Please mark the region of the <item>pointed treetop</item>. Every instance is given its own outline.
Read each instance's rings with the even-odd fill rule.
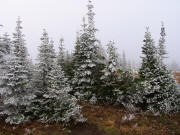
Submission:
[[[48,32],[47,34],[46,29],[43,29],[43,33],[41,38],[39,39],[44,40],[45,40],[45,39],[49,41]]]
[[[88,0],[88,10],[91,10],[91,12],[94,7],[92,3],[92,0]]]
[[[60,38],[60,43],[61,45],[64,41],[64,38]]]
[[[149,26],[146,27],[146,32],[149,32]]]
[[[65,48],[63,48],[64,44],[63,46],[64,42],[64,38],[60,38],[59,43],[59,48],[60,50]]]
[[[166,48],[165,43],[166,42],[165,37],[166,36],[165,29],[163,21],[162,23],[161,30],[159,42],[158,51],[160,58],[161,63],[162,63],[164,58],[167,58],[166,54],[167,55],[166,49],[164,48]]]
[[[83,32],[85,32],[87,27],[86,20],[86,18],[84,16],[82,22],[83,20],[82,29],[83,27]]]
[[[114,40],[110,40],[108,44],[108,47],[110,45],[114,45],[115,44]]]
[[[59,45],[59,49],[60,53],[65,53],[64,52],[64,38],[60,38]],[[62,55],[63,55],[64,54],[62,54]]]
[[[19,15],[18,17],[18,21],[16,22],[21,22],[21,19]]]
[[[162,20],[161,24],[163,28],[164,26],[164,22]]]
[[[88,14],[87,12],[88,18],[88,30],[90,33],[90,34],[94,36],[94,35],[97,30],[95,27],[94,20],[95,13],[93,11],[94,6],[93,5],[91,0],[89,0],[88,3],[87,8],[88,6]]]
[[[161,29],[161,33],[159,34],[163,37],[165,37],[166,36],[164,24],[165,23],[161,22],[162,26]]]
[[[43,28],[43,34],[48,35],[45,28],[44,30]]]
[[[150,42],[151,40],[151,34],[149,30],[149,27],[146,27],[145,38],[143,41],[144,42]]]
[[[18,30],[22,29],[21,24],[22,22],[19,15],[18,18],[16,22],[17,24],[16,30]]]

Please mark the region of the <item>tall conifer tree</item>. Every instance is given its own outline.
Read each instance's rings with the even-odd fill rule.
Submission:
[[[165,58],[167,57],[165,56],[167,53],[165,49],[165,38],[166,36],[164,24],[162,23],[161,31],[160,36],[161,36],[159,40],[158,50],[158,54],[160,58],[160,62],[161,61]]]
[[[55,61],[55,54],[53,42],[52,40],[50,41],[49,42],[49,38],[48,34],[44,28],[43,33],[41,39],[41,44],[39,47],[38,62],[36,66],[36,70],[34,76],[33,83],[34,81],[34,86],[36,90],[35,93],[37,97],[36,98],[33,102],[31,109],[35,116],[39,117],[44,111],[44,105],[46,104],[46,100],[43,96],[44,94],[48,92],[48,84],[49,86],[48,79],[48,73],[52,70],[54,61]]]
[[[6,65],[7,71],[4,75],[2,80],[6,85],[3,90],[1,88],[1,92],[3,96],[3,102],[5,106],[4,110],[3,110],[2,114],[7,114],[8,116],[6,120],[6,122],[10,122],[12,124],[18,124],[27,120],[29,119],[26,115],[27,109],[30,105],[31,101],[34,97],[33,93],[30,88],[28,76],[29,76],[28,57],[27,48],[25,47],[25,43],[24,36],[22,33],[22,28],[20,18],[18,18],[16,29],[16,31],[13,35],[12,46],[12,50],[11,57],[7,60]]]
[[[150,110],[156,112],[160,112],[167,113],[173,111],[177,111],[177,91],[176,85],[172,75],[167,69],[166,65],[160,61],[159,62],[159,57],[161,57],[161,55],[159,56],[155,55],[157,54],[157,50],[154,44],[154,42],[148,29],[146,30],[144,44],[142,48],[142,52],[144,55],[142,58],[142,66],[141,66],[139,74],[142,79],[144,79],[144,81],[140,83],[139,87],[136,89],[143,90],[140,93],[142,101],[141,102],[143,103],[142,106],[145,109]]]
[[[65,63],[65,57],[64,44],[64,40],[62,37],[59,42],[59,50],[57,58],[58,64],[59,65],[64,69]]]

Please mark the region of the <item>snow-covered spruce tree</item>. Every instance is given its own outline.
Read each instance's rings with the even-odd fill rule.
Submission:
[[[88,26],[87,30],[90,36],[90,45],[95,48],[93,50],[94,59],[92,59],[94,62],[96,66],[95,65],[95,70],[92,74],[94,79],[94,94],[93,99],[95,99],[95,95],[97,95],[99,93],[98,90],[101,86],[102,82],[101,77],[103,75],[102,70],[104,70],[105,66],[107,61],[106,60],[105,52],[103,52],[104,48],[103,50],[101,43],[96,37],[96,32],[99,31],[95,28],[95,24],[94,19],[95,13],[93,11],[94,6],[93,5],[91,0],[89,0],[87,7],[88,7],[88,14],[87,12],[88,18]]]
[[[10,39],[9,39],[7,34],[4,34],[1,38],[1,34],[0,37],[0,80],[3,80],[3,77],[7,71],[6,66],[6,64],[5,64],[7,60],[10,53],[10,46],[11,48],[10,43]],[[3,81],[0,81],[0,89],[3,89],[6,85]],[[0,103],[1,101],[1,92],[0,94]]]
[[[107,43],[108,49],[107,47],[108,61],[106,68],[104,69],[104,73],[102,77],[100,78],[106,81],[107,82],[111,82],[115,79],[117,78],[115,76],[118,69],[118,57],[115,46],[113,45],[115,44],[114,41],[109,41],[108,45]]]
[[[99,94],[98,92],[99,99],[100,99],[107,102],[112,102],[112,100],[116,99],[114,98],[114,94],[113,90],[118,86],[117,79],[118,81],[118,73],[117,75],[118,67],[118,55],[116,51],[116,49],[114,45],[115,44],[114,41],[108,41],[110,42],[106,45],[108,46],[107,51],[108,56],[107,61],[108,61],[104,69],[102,70],[103,74],[101,77],[102,82],[101,84],[101,88],[99,88]]]
[[[91,0],[89,0],[87,7],[88,7],[88,14],[87,12],[88,20],[88,24],[85,23],[85,19],[83,19],[83,22],[82,29],[77,39],[76,45],[75,47],[74,60],[73,60],[75,72],[74,73],[74,85],[75,91],[78,91],[79,95],[79,97],[83,97],[80,99],[85,100],[91,100],[89,101],[93,103],[96,101],[96,97],[99,92],[98,91],[99,87],[101,87],[102,80],[100,79],[103,74],[101,71],[104,69],[105,65],[105,57],[102,52],[100,42],[101,41],[97,40],[96,35],[97,29],[95,28],[94,19],[95,14],[93,11],[94,6],[93,5]]]
[[[71,88],[67,82],[67,78],[65,76],[63,71],[62,70],[61,65],[60,65],[56,62],[55,62],[50,72],[48,73],[47,78],[48,83],[47,90],[43,95],[44,99],[44,102],[42,102],[43,107],[43,111],[40,115],[40,121],[44,123],[59,122],[69,123],[71,121],[80,122],[84,121],[84,119],[80,113],[81,112],[81,108],[77,103],[77,99],[69,94],[69,93],[72,89]]]
[[[160,36],[161,36],[159,40],[158,51],[158,53],[161,63],[163,59],[167,57],[165,56],[167,53],[165,49],[165,38],[166,36],[164,24],[162,23],[161,31]]]
[[[88,18],[88,24],[85,23],[85,18],[83,19],[83,23],[81,32],[78,37],[75,48],[74,59],[73,61],[75,70],[74,75],[73,81],[74,91],[78,97],[82,100],[89,100],[93,102],[96,101],[93,99],[96,99],[95,94],[96,93],[95,88],[100,79],[98,76],[99,70],[98,72],[99,67],[98,65],[97,67],[99,54],[97,54],[98,50],[98,41],[95,36],[95,34],[97,30],[95,27],[94,22],[94,17],[95,13],[93,11],[93,6],[91,0],[89,0],[87,7],[88,7],[88,14],[87,12]],[[90,99],[92,98],[93,100]]]
[[[65,61],[65,57],[64,44],[64,40],[62,37],[59,42],[59,50],[57,58],[58,64],[59,65],[64,69]]]
[[[70,84],[71,86],[71,82],[73,81],[71,81],[73,77],[73,71],[74,69],[73,64],[74,66],[73,61],[73,54],[71,53],[68,52],[70,51],[66,51],[64,61],[65,65],[64,63],[64,68],[63,69],[65,73],[66,78],[67,77]]]
[[[0,51],[5,53],[3,54],[10,54],[11,44],[11,42],[8,34],[6,33],[1,36],[3,37],[0,37],[1,47],[3,49]],[[4,47],[5,50],[3,50]]]
[[[144,57],[142,57],[142,63],[139,73],[140,77],[144,79],[150,78],[154,76],[158,76],[157,71],[158,73],[159,62],[158,64],[157,58],[157,54],[156,56],[157,51],[155,45],[154,46],[154,41],[151,36],[151,32],[150,34],[149,29],[147,26],[147,31],[145,33],[145,39],[143,40],[144,44],[142,48],[142,52],[144,55]]]
[[[72,78],[73,76],[73,68],[72,59],[68,51],[67,51],[65,55],[64,43],[64,39],[62,37],[59,42],[59,51],[57,56],[57,60],[58,64],[59,65],[61,66],[65,74],[65,75],[68,79],[69,82]]]
[[[177,109],[176,85],[172,75],[167,69],[165,65],[159,61],[159,56],[155,55],[157,54],[157,50],[154,44],[154,42],[152,38],[150,33],[147,27],[147,30],[145,34],[145,38],[143,47],[142,48],[142,52],[144,55],[142,58],[142,65],[139,72],[140,77],[142,81],[138,84],[137,83],[136,90],[137,90],[136,94],[132,94],[136,97],[133,98],[138,105],[145,110],[149,110],[155,112],[159,112],[168,113],[172,111],[176,111]],[[137,100],[140,99],[139,101]]]
[[[29,85],[29,81],[28,76],[29,76],[28,69],[27,50],[25,46],[25,42],[24,37],[21,30],[22,30],[20,18],[18,18],[16,29],[16,31],[13,35],[12,46],[13,47],[9,58],[6,62],[6,67],[7,71],[4,75],[1,80],[5,85],[2,90],[1,88],[0,91],[1,95],[2,94],[3,99],[3,103],[5,107],[2,113],[0,114],[5,114],[7,115],[6,122],[8,122],[12,124],[18,124],[27,120],[28,120],[28,116],[26,115],[27,111],[32,99],[35,97],[33,94]]]
[[[125,70],[123,71],[127,70],[127,62],[125,52],[123,50],[122,59],[122,70]]]
[[[90,35],[86,26],[85,24],[81,34],[76,43],[75,51],[74,56],[74,66],[75,68],[73,81],[74,91],[77,96],[82,95],[78,98],[81,98],[81,100],[88,100],[90,99],[92,95],[94,82],[93,73],[94,73],[96,64],[95,65],[94,58],[94,45],[90,43],[92,43]]]
[[[55,55],[54,49],[53,46],[53,41],[49,42],[49,39],[48,34],[44,28],[44,30],[41,39],[41,44],[39,47],[38,62],[36,66],[36,70],[34,72],[33,81],[36,97],[34,101],[33,99],[33,104],[32,104],[30,109],[34,115],[38,118],[44,112],[44,108],[45,100],[46,100],[43,96],[48,90],[48,84],[49,86],[48,79],[48,73],[52,70],[54,61],[56,56]]]
[[[8,36],[6,32],[2,37],[0,35],[0,69],[2,74],[1,77],[4,73],[5,63],[7,58],[10,53],[11,46],[10,39],[9,40]]]

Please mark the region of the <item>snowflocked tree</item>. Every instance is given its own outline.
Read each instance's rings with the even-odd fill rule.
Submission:
[[[94,61],[95,57],[94,56],[94,51],[95,47],[92,43],[92,40],[87,28],[85,22],[84,23],[82,32],[78,38],[75,49],[76,49],[74,55],[74,65],[75,69],[74,76],[73,80],[74,90],[75,91],[77,96],[81,96],[78,98],[82,98],[82,100],[88,100],[91,98],[93,90],[94,81],[93,74],[95,70],[96,65]]]
[[[99,43],[95,36],[95,34],[97,30],[95,27],[94,22],[94,17],[95,13],[93,11],[94,5],[93,7],[92,2],[93,1],[89,0],[87,7],[88,7],[88,14],[87,12],[88,18],[88,24],[85,23],[85,19],[83,19],[83,22],[82,29],[78,37],[76,44],[74,56],[74,65],[75,69],[73,81],[74,87],[74,89],[82,100],[89,100],[93,102],[94,102],[96,98],[95,96],[97,92],[96,90],[95,92],[95,88],[100,82],[100,75],[99,75],[102,64],[100,60],[98,59],[101,59],[100,54],[98,50],[99,49],[98,47]]]
[[[1,54],[0,56],[3,57],[3,54],[10,54],[11,44],[11,42],[8,34],[6,33],[2,35],[2,38],[0,35],[0,42],[1,52],[0,50]]]
[[[1,95],[2,93],[4,107],[5,107],[1,114],[5,114],[8,116],[6,120],[6,122],[8,122],[12,124],[18,124],[27,120],[28,120],[27,112],[27,108],[30,106],[31,100],[35,97],[32,92],[29,83],[28,75],[29,77],[28,62],[28,58],[27,48],[25,47],[25,43],[24,36],[22,33],[22,28],[20,18],[18,18],[16,29],[16,31],[13,35],[12,46],[13,47],[9,58],[6,62],[6,67],[7,71],[3,76],[1,81],[5,84],[3,88],[1,89],[0,90]]]
[[[87,79],[88,83],[89,90],[84,90],[86,91],[84,95],[85,95],[86,98],[90,100],[91,103],[95,103],[96,99],[96,96],[98,92],[97,89],[99,89],[99,88],[101,84],[102,83],[100,78],[102,75],[102,69],[104,69],[105,65],[105,56],[102,55],[105,53],[101,52],[104,50],[101,48],[101,44],[100,41],[96,38],[96,34],[97,30],[95,27],[95,25],[94,18],[95,14],[93,11],[94,6],[93,5],[91,0],[89,0],[88,3],[87,8],[88,6],[88,14],[87,12],[88,20],[88,24],[85,23],[85,20],[82,27],[83,27],[83,29],[80,34],[80,36],[77,43],[78,43],[84,46],[85,46],[86,43],[86,47],[84,49],[84,55],[87,49],[88,51],[86,58],[87,57],[85,61],[89,63],[90,64],[86,64],[87,66],[85,70],[88,70],[84,72],[89,75],[86,75],[90,77],[90,80]],[[82,46],[81,48],[78,44],[77,48],[78,50],[78,48],[82,50]],[[82,52],[79,56],[81,57]],[[82,39],[83,37],[83,41]],[[77,50],[76,52],[78,52]],[[86,77],[83,79],[85,79]],[[83,87],[83,84],[82,85]]]
[[[10,54],[10,47],[11,49],[10,38],[9,40],[8,36],[6,32],[1,38],[1,34],[0,37],[0,80],[3,80],[3,78],[2,78],[5,74],[7,72],[6,61],[7,61]],[[0,88],[4,89],[3,88],[6,84],[5,85],[3,81],[0,81]],[[1,100],[1,92],[0,94],[0,102]]]
[[[59,42],[59,50],[57,58],[58,62],[58,65],[62,65],[61,66],[64,70],[65,62],[65,57],[64,44],[64,40],[62,37]]]
[[[30,112],[31,110],[33,114],[34,112],[34,116],[38,117],[43,113],[44,109],[44,104],[46,99],[42,96],[48,91],[48,84],[49,86],[48,79],[48,73],[52,70],[54,61],[55,61],[55,54],[53,42],[52,40],[50,41],[49,42],[49,38],[48,34],[44,28],[43,33],[41,39],[41,45],[39,46],[38,63],[37,63],[35,71],[34,70],[33,83],[35,88],[35,92],[36,96],[35,100],[33,100],[33,103],[30,109]]]
[[[108,58],[108,62],[106,68],[104,70],[104,74],[101,78],[101,79],[105,79],[108,83],[108,79],[110,82],[115,79],[116,72],[118,71],[118,64],[119,66],[118,61],[118,57],[115,46],[113,45],[115,44],[114,41],[109,41],[108,45],[106,46],[108,46],[107,50]]]
[[[143,108],[141,109],[148,110],[153,112],[157,112],[168,113],[173,111],[177,111],[177,94],[176,85],[172,75],[167,69],[165,65],[162,63],[160,63],[159,58],[161,56],[157,56],[157,50],[154,44],[154,42],[152,38],[150,33],[147,27],[147,30],[145,34],[145,38],[143,47],[142,48],[142,52],[144,55],[142,58],[142,65],[139,72],[140,77],[141,81],[136,85],[133,91],[133,92],[129,94],[134,96],[130,96],[130,97],[129,101],[137,106]]]
[[[65,65],[64,63],[64,68],[63,69],[65,73],[66,78],[67,77],[70,84],[71,86],[71,82],[73,81],[71,81],[73,77],[73,72],[74,68],[73,64],[74,66],[73,61],[73,54],[71,52],[67,51],[66,50],[64,61]]]
[[[160,34],[161,36],[159,40],[158,51],[158,53],[161,63],[163,59],[167,57],[165,56],[167,53],[165,49],[165,38],[166,36],[164,24],[162,22],[161,33]]]
[[[42,102],[43,106],[43,111],[41,115],[39,116],[41,121],[45,123],[57,122],[61,122],[68,123],[71,121],[81,122],[85,120],[81,114],[80,115],[81,108],[77,103],[77,99],[69,94],[69,93],[72,89],[71,88],[67,82],[67,78],[65,76],[63,71],[62,70],[61,65],[59,65],[56,61],[53,66],[51,71],[49,72],[47,76],[48,82],[47,93],[46,91],[43,95],[44,99],[44,102]]]
[[[101,86],[98,90],[98,99],[104,101],[108,102],[112,102],[114,99],[114,94],[113,90],[118,86],[117,80],[118,82],[118,75],[117,73],[119,65],[118,62],[118,55],[116,51],[116,49],[114,45],[115,44],[114,41],[108,41],[110,42],[106,45],[108,46],[107,51],[107,62],[105,67],[102,71],[103,74],[102,74],[101,78],[100,78],[102,82],[101,81]]]
[[[6,32],[2,37],[0,35],[0,68],[2,75],[1,76],[4,74],[5,70],[5,63],[10,53],[11,46],[10,39],[9,40],[8,36]]]
[[[123,71],[127,70],[127,62],[125,52],[123,50],[122,59],[122,70],[125,70]]]
[[[35,119],[37,119],[44,123],[61,122],[68,123],[71,121],[84,121],[84,119],[80,113],[81,109],[79,105],[77,105],[77,103],[76,98],[68,94],[72,90],[71,88],[67,82],[67,78],[64,75],[64,71],[63,71],[61,66],[56,58],[53,45],[52,39],[49,43],[49,38],[47,32],[44,30],[41,40],[42,42],[39,48],[39,53],[38,58],[39,62],[37,65],[34,80],[36,90],[35,95],[36,93],[36,97],[31,105],[30,111],[34,114]]]

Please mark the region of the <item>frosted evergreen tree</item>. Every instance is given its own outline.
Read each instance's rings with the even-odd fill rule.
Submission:
[[[59,66],[60,64],[63,69],[64,69],[65,63],[65,57],[64,44],[64,40],[65,39],[61,38],[59,44],[59,50],[57,58],[58,64]]]
[[[119,53],[117,53],[118,57],[118,62],[119,66],[118,64],[118,69],[123,70],[123,64],[122,55]]]
[[[94,5],[93,5],[91,0],[89,0],[88,3],[87,8],[88,6],[88,14],[87,12],[88,18],[88,26],[87,30],[90,36],[90,41],[89,41],[92,47],[94,47],[93,52],[94,58],[93,60],[96,66],[95,67],[95,72],[93,73],[95,85],[94,83],[94,89],[95,89],[94,93],[98,94],[97,88],[98,90],[101,86],[102,82],[101,78],[103,74],[102,72],[104,69],[106,65],[106,59],[105,52],[102,51],[105,49],[102,49],[101,43],[96,37],[96,32],[98,31],[96,27],[95,29],[95,23],[94,19],[95,15],[94,10],[93,12]]]
[[[7,61],[10,54],[10,47],[11,49],[10,38],[9,40],[8,36],[6,32],[1,38],[1,34],[0,37],[0,72],[1,70],[0,75],[0,80],[3,80],[3,76],[5,75],[7,71],[6,62]],[[2,81],[0,81],[0,88],[4,89],[3,88],[7,85]],[[0,95],[0,101],[1,99],[1,93]]]
[[[94,6],[93,5],[91,0],[89,0],[88,3],[87,8],[88,6],[88,11],[87,16],[88,14],[88,31],[91,36],[91,38],[95,38],[95,34],[97,30],[95,27],[94,20],[95,13],[93,11]]]
[[[124,71],[127,70],[127,62],[125,52],[123,50],[122,59],[122,68]]]
[[[3,76],[1,81],[5,84],[3,88],[1,90],[0,88],[0,92],[2,95],[3,99],[3,103],[5,107],[2,113],[0,114],[5,114],[9,117],[6,118],[6,122],[8,122],[12,124],[18,124],[27,120],[28,120],[27,112],[27,108],[28,108],[30,104],[32,99],[35,97],[33,94],[29,85],[29,81],[28,77],[29,75],[28,71],[27,49],[25,46],[24,34],[23,36],[22,32],[22,28],[20,18],[18,18],[16,29],[16,31],[13,35],[12,46],[12,51],[9,58],[6,62],[6,67],[7,71]]]
[[[73,81],[76,85],[75,91],[84,91],[79,95],[83,95],[87,98],[85,99],[89,99],[93,97],[92,99],[96,99],[95,96],[98,92],[99,91],[96,91],[101,84],[101,82],[100,78],[102,75],[102,69],[104,69],[105,63],[104,64],[105,59],[100,50],[100,43],[97,39],[95,35],[96,35],[97,29],[95,28],[94,19],[95,14],[93,11],[94,6],[93,5],[91,0],[89,0],[87,5],[88,9],[88,13],[87,14],[88,18],[88,22],[86,25],[85,20],[84,18],[83,21],[82,29],[78,37],[75,48],[74,59],[75,74],[74,75],[74,81]],[[76,90],[76,89],[78,89],[80,90]]]
[[[117,72],[118,68],[118,57],[115,46],[113,45],[115,44],[114,41],[109,41],[108,45],[106,46],[108,46],[107,50],[108,58],[108,62],[106,67],[104,71],[104,75],[100,78],[103,79],[104,79],[112,81],[114,77],[116,72]]]
[[[75,68],[76,70],[80,65],[81,60],[80,56],[81,58],[79,51],[80,53],[80,34],[78,31],[76,34],[76,39],[75,48],[73,54],[73,62],[72,60],[74,70],[73,73],[73,77],[74,75],[75,71],[76,72]]]
[[[49,43],[49,54],[51,59],[50,63],[52,63],[53,63],[56,57],[56,53],[54,47],[54,42],[52,38],[51,39]],[[52,65],[54,64],[50,64]]]
[[[3,34],[2,38],[0,35],[0,65],[1,73],[3,73],[3,71],[2,71],[5,65],[6,60],[8,56],[10,53],[11,46],[10,39],[7,34],[8,33]]]
[[[88,100],[92,95],[93,86],[95,82],[94,83],[93,73],[95,69],[96,65],[94,61],[94,45],[90,44],[92,43],[91,37],[89,34],[87,27],[83,28],[82,33],[78,38],[75,49],[74,58],[75,65],[74,63],[74,65],[75,69],[73,81],[74,89],[77,95],[78,94],[82,94],[84,99]],[[86,24],[82,25],[85,26],[86,26]]]
[[[167,69],[165,65],[159,61],[159,57],[156,55],[157,51],[150,33],[147,27],[147,30],[145,34],[145,38],[143,47],[142,48],[142,52],[144,55],[144,57],[142,57],[143,62],[139,72],[141,79],[144,79],[144,82],[141,82],[139,86],[138,84],[137,91],[139,88],[140,92],[140,96],[142,99],[142,107],[145,109],[156,112],[161,112],[166,113],[177,110],[177,102],[176,89],[176,85],[172,75]]]
[[[81,108],[77,103],[77,99],[74,97],[68,94],[72,89],[71,88],[67,82],[67,78],[65,76],[63,71],[62,70],[61,65],[59,65],[56,61],[51,71],[49,72],[47,77],[48,79],[48,83],[47,92],[43,94],[44,100],[44,102],[42,102],[43,107],[43,111],[40,115],[40,121],[42,121],[44,123],[61,122],[68,123],[72,121],[77,121],[75,122],[82,121],[80,122],[84,121],[84,119],[80,113],[81,109]]]
[[[112,102],[113,99],[114,101],[114,93],[113,91],[118,84],[117,82],[118,78],[118,74],[117,73],[119,64],[118,63],[118,55],[116,51],[116,49],[114,45],[115,44],[114,41],[108,41],[110,42],[106,45],[108,46],[107,51],[107,55],[108,55],[107,59],[107,63],[104,69],[102,70],[103,74],[101,77],[102,82],[101,84],[101,88],[99,88],[99,92],[98,94],[99,98],[104,100],[108,102]]]
[[[154,44],[154,40],[153,40],[149,31],[149,28],[147,28],[147,32],[146,30],[145,35],[144,44],[142,48],[142,53],[146,56],[142,57],[142,65],[139,72],[141,78],[145,79],[150,78],[154,76],[155,76],[159,66],[158,63],[156,54],[157,52],[156,48]]]
[[[36,89],[35,93],[37,97],[36,98],[33,102],[34,102],[32,105],[31,110],[34,114],[35,116],[39,116],[43,111],[43,103],[44,103],[46,99],[42,96],[48,91],[48,84],[49,86],[48,79],[48,73],[52,70],[54,61],[56,56],[55,55],[54,49],[53,47],[53,43],[52,39],[49,43],[49,38],[48,34],[44,28],[43,33],[41,39],[41,44],[39,47],[38,62],[36,66],[36,69],[33,82],[34,82],[35,89]]]
[[[0,37],[1,43],[1,48],[2,46],[5,50],[4,49],[5,54],[10,54],[11,46],[11,42],[8,34],[6,33],[1,36],[3,37]]]
[[[30,82],[32,80],[29,80],[30,79],[32,75],[31,72],[32,74],[30,67],[29,68],[30,63],[29,56],[25,42],[24,37],[24,35],[21,30],[22,30],[22,25],[21,27],[22,20],[21,22],[20,17],[18,17],[17,25],[16,29],[16,33],[13,33],[13,38],[12,43],[14,48],[14,52],[15,56],[20,57],[22,63],[28,72],[28,79]]]
[[[71,81],[73,77],[73,72],[74,74],[73,70],[74,70],[73,55],[72,53],[69,53],[69,51],[66,51],[65,57],[64,60],[64,64],[65,62],[64,66],[63,71],[64,69],[65,75],[68,79],[69,83],[71,84],[72,81]]]
[[[162,22],[161,33],[160,34],[161,36],[159,40],[158,52],[159,58],[160,56],[160,61],[161,61],[165,58],[167,57],[165,56],[167,53],[165,49],[165,38],[166,36],[164,24]]]

